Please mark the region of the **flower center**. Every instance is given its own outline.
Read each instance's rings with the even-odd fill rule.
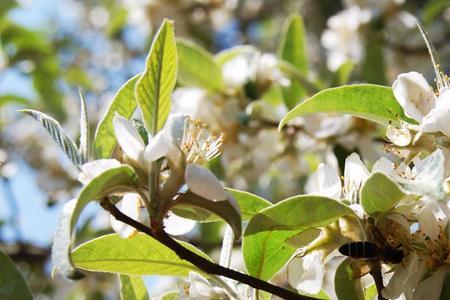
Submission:
[[[187,163],[191,163],[202,164],[216,157],[220,154],[223,141],[223,136],[222,134],[218,136],[212,135],[208,128],[206,123],[198,120],[192,120],[191,118],[187,118],[184,128],[183,137],[180,149],[186,157]]]

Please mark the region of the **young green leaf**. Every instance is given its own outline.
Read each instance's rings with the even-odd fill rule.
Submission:
[[[351,258],[347,258],[345,261],[340,264],[336,271],[334,280],[335,286],[335,292],[338,299],[353,300],[359,300],[364,299],[364,297],[359,279],[354,279],[354,273],[351,266]]]
[[[141,110],[144,123],[148,131],[154,136],[163,126],[170,111],[171,101],[171,94],[176,82],[178,60],[176,46],[174,38],[174,32],[173,23],[166,18],[154,38],[149,54],[147,58],[145,71],[136,83],[135,92],[137,102]]]
[[[149,300],[149,296],[144,282],[141,277],[135,276],[119,275],[120,283],[120,300]]]
[[[13,261],[4,253],[0,249],[0,264],[1,268],[0,277],[0,296],[2,299],[19,300],[32,300],[33,296],[32,295],[28,285],[20,271],[16,267]]]
[[[35,110],[27,109],[23,109],[18,111],[24,113],[33,118],[39,122],[51,136],[53,139],[60,147],[75,166],[80,167],[82,163],[82,159],[74,141],[68,136],[62,128],[58,121],[44,113]]]
[[[268,207],[272,204],[270,202],[258,196],[245,191],[241,191],[236,189],[227,188],[226,190],[231,193],[238,203],[241,211],[241,216],[242,220],[247,221],[256,214],[263,209]]]
[[[104,172],[93,179],[83,188],[78,197],[67,202],[64,206],[60,216],[52,248],[52,259],[55,270],[59,271],[63,275],[68,278],[76,279],[79,274],[73,267],[69,256],[72,243],[72,235],[77,221],[81,212],[89,202],[100,199],[113,193],[132,191],[139,186],[138,176],[130,166],[123,165],[118,167],[109,169]]]
[[[230,48],[226,49],[216,54],[214,57],[215,62],[220,66],[222,66],[229,61],[237,56],[247,53],[249,53],[257,51],[253,46],[245,45],[239,45],[241,46],[237,46]]]
[[[416,122],[405,116],[403,109],[396,100],[390,87],[367,84],[360,84],[358,85],[350,85],[334,88],[326,89],[316,94],[298,105],[286,114],[279,125],[279,130],[289,121],[296,117],[312,113],[344,113],[349,114],[385,125],[391,123],[395,125],[402,121],[414,124]]]
[[[179,61],[178,79],[184,84],[190,86],[194,86],[208,90],[215,91],[219,91],[223,90],[223,80],[220,66],[215,62],[213,56],[203,48],[187,40],[179,39],[177,42],[177,46]]]
[[[167,247],[151,237],[142,233],[128,239],[124,239],[115,234],[106,235],[96,238],[85,243],[76,248],[72,253],[72,259],[76,267],[86,270],[98,272],[109,272],[135,276],[152,275],[188,276],[190,271],[194,271],[203,274],[203,272],[189,262],[179,258],[177,254]],[[193,246],[183,242],[179,242],[185,247],[206,259],[211,260],[208,256]]]
[[[360,191],[360,195],[361,203],[366,213],[370,215],[378,213],[383,213],[394,207],[394,206],[406,196],[396,183],[391,180],[388,176],[380,172],[376,172],[371,174],[369,178],[365,182]]]
[[[211,213],[220,217],[230,225],[236,239],[240,239],[242,232],[242,228],[240,212],[227,200],[219,201],[212,201],[192,193],[188,192],[188,193],[183,194],[178,198],[178,202],[174,210],[180,216],[201,221],[210,221],[208,219]]]
[[[138,74],[126,82],[119,90],[114,97],[105,113],[97,126],[94,139],[94,153],[96,158],[109,158],[112,154],[117,142],[114,132],[113,125],[113,119],[116,112],[125,118],[129,119],[133,114],[137,106],[134,94],[135,86],[137,81],[141,75]]]
[[[86,105],[86,103],[81,89],[79,89],[80,103],[80,132],[79,151],[81,158],[82,163],[86,163],[89,159],[90,143],[89,126]]]
[[[306,51],[306,34],[303,21],[301,15],[295,14],[288,18],[284,26],[278,52],[279,58],[289,63],[299,71],[302,75],[307,75],[308,71],[308,63]],[[306,90],[298,81],[293,80],[290,86],[282,88],[283,95],[286,106],[291,110],[306,94]]]
[[[308,229],[327,225],[344,215],[353,214],[352,210],[342,203],[332,199],[319,196],[303,195],[289,198],[280,202],[261,211],[251,219],[244,233],[243,244],[242,249],[245,263],[249,274],[260,278],[264,280],[268,280],[280,270],[296,250],[286,242],[288,239]]]

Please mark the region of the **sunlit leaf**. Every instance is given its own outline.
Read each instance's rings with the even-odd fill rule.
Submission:
[[[201,197],[195,194],[189,192],[180,196],[177,201],[178,202],[174,210],[175,213],[183,217],[201,221],[209,221],[210,215],[212,213],[224,220],[230,225],[234,233],[235,238],[239,239],[242,232],[242,228],[240,212],[227,200],[219,201],[212,201]]]
[[[23,109],[18,111],[26,114],[30,116],[39,122],[45,129],[64,152],[68,158],[72,161],[73,164],[79,167],[82,163],[82,159],[74,142],[65,132],[60,125],[58,121],[51,117],[41,112],[35,110],[27,109]]]
[[[141,277],[135,276],[119,275],[120,283],[120,300],[149,300],[149,296],[144,282]]]
[[[177,40],[177,48],[179,60],[179,64],[178,77],[181,83],[190,86],[194,86],[208,90],[219,91],[223,89],[223,83],[221,69],[219,65],[214,60],[213,56],[203,48],[187,40]]]
[[[269,207],[271,204],[270,202],[258,196],[248,192],[235,189],[227,188],[227,190],[231,193],[238,203],[241,211],[241,217],[243,221],[248,220],[260,211],[265,208]]]
[[[72,259],[76,267],[86,270],[98,272],[110,272],[134,276],[153,275],[188,276],[190,271],[201,272],[199,269],[187,261],[180,259],[177,254],[167,247],[151,237],[142,233],[128,239],[124,239],[115,234],[105,235],[87,242],[74,249],[72,253]],[[209,260],[209,257],[193,246],[186,243],[180,242],[184,247]]]
[[[382,213],[387,211],[392,208],[401,200],[406,196],[395,182],[392,181],[389,177],[384,174],[379,172],[376,172],[371,174],[369,178],[365,182],[360,191],[361,204],[363,207],[365,212],[371,215],[371,214]]]
[[[344,300],[359,300],[364,299],[364,295],[363,295],[359,279],[354,280],[354,273],[351,266],[351,258],[347,258],[345,261],[340,264],[336,271],[334,280],[335,288],[335,292],[338,298]]]
[[[153,135],[163,126],[170,111],[171,101],[171,94],[176,82],[178,60],[176,46],[174,38],[174,32],[173,23],[166,18],[154,38],[149,54],[146,61],[146,67],[144,72],[136,84],[135,91],[137,102],[141,110],[144,123],[148,131]]]
[[[411,123],[416,123],[405,115],[403,110],[396,100],[390,87],[367,84],[360,84],[358,85],[350,85],[323,90],[303,102],[287,113],[279,124],[280,129],[289,121],[296,117],[308,114],[321,112],[326,113],[341,113],[350,114],[359,117],[385,125],[388,125],[390,121],[393,124],[399,124],[399,120]]]
[[[52,248],[52,259],[55,270],[59,271],[63,275],[68,278],[76,279],[79,274],[73,267],[69,255],[72,244],[72,235],[79,216],[89,202],[100,199],[113,193],[131,191],[139,185],[138,177],[132,168],[126,164],[118,167],[107,170],[90,181],[79,194],[78,198],[70,200],[64,206],[60,216]]]
[[[289,63],[298,70],[301,74],[306,75],[308,72],[308,62],[306,52],[306,34],[303,21],[301,15],[296,14],[289,17],[284,26],[281,41],[279,47],[278,54],[279,58]],[[306,89],[297,81],[292,79],[290,86],[282,88],[283,95],[286,106],[291,110],[306,94]]]
[[[113,119],[116,112],[125,118],[129,119],[133,114],[137,106],[134,94],[135,85],[140,75],[139,74],[127,81],[119,90],[114,97],[98,125],[95,133],[94,142],[94,150],[96,158],[109,158],[112,154],[117,142],[114,132],[113,125]]]
[[[17,300],[32,300],[33,298],[29,287],[20,271],[17,268],[12,260],[4,253],[0,249],[0,269],[1,267],[0,276],[0,299]]]
[[[267,281],[281,269],[292,255],[296,249],[288,244],[288,239],[307,229],[328,225],[343,215],[353,214],[352,210],[340,202],[326,197],[305,195],[303,196],[296,196],[282,201],[272,206],[262,210],[251,219],[244,233],[243,244],[243,254],[248,273]]]

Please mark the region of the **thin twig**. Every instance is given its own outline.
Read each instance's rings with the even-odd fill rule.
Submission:
[[[157,226],[153,228],[148,227],[132,219],[121,212],[105,197],[100,203],[103,208],[111,213],[117,220],[133,227],[139,231],[144,233],[157,240],[172,250],[182,259],[188,261],[204,272],[226,277],[248,285],[259,290],[263,290],[272,294],[288,300],[312,300],[317,298],[300,295],[291,291],[272,284],[268,282],[252,276],[221,266],[206,259],[187,249],[173,239],[161,228]]]

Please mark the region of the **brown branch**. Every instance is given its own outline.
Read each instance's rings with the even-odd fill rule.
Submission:
[[[175,252],[180,258],[190,262],[198,268],[206,273],[220,275],[240,282],[248,285],[258,290],[262,290],[285,299],[300,300],[312,300],[317,298],[308,297],[274,285],[268,282],[252,276],[227,268],[212,262],[187,249],[172,238],[160,228],[150,228],[132,219],[121,212],[105,197],[100,203],[103,208],[111,213],[117,220],[127,224],[157,240]]]

